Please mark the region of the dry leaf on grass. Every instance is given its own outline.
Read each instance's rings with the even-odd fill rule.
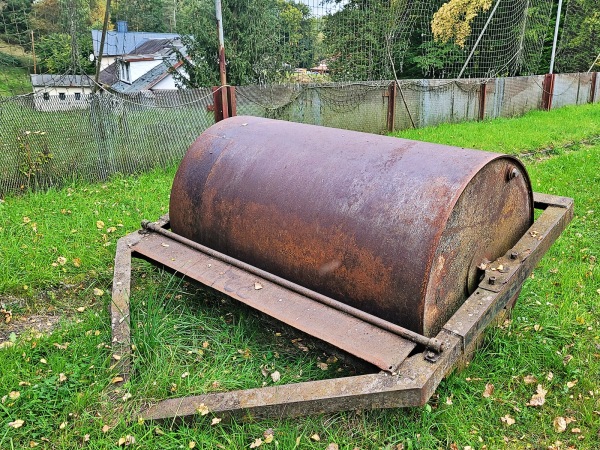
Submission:
[[[310,436],[311,441],[312,440],[317,442],[321,440],[319,435],[316,433]]]
[[[326,450],[339,450],[339,447],[337,443],[330,443],[326,448]]]
[[[103,229],[105,225],[105,223],[103,221],[99,220],[96,223],[96,227],[99,229]]]
[[[578,382],[578,381],[576,378],[575,380],[567,382],[567,387],[570,388],[574,387]]]
[[[220,418],[214,417],[211,421],[211,425],[213,425],[213,426],[221,422],[223,420]]]
[[[501,421],[507,425],[508,426],[512,425],[516,422],[514,418],[510,417],[508,414],[502,417],[501,416]]]
[[[102,429],[100,430],[104,433],[108,432],[110,430],[110,426],[108,425],[103,425]]]
[[[67,376],[63,373],[60,373],[59,376],[59,382],[61,383],[66,381],[67,380]]]
[[[276,383],[280,381],[281,377],[281,375],[279,371],[273,371],[275,372],[271,373],[271,378],[274,383]]]
[[[93,291],[94,295],[98,296],[102,296],[104,293],[104,291],[98,288],[94,288]]]
[[[119,438],[118,442],[117,443],[118,446],[127,446],[135,444],[136,441],[134,436],[128,435],[127,436]]]
[[[196,442],[194,441],[190,441],[188,445],[189,450],[190,449],[194,449],[196,446]]]
[[[264,439],[264,443],[266,443],[267,444],[272,442],[274,438],[274,431],[272,428],[268,428],[270,429],[265,430],[263,434]]]
[[[543,388],[541,384],[539,384],[538,383],[536,395],[535,393],[527,404],[527,406],[535,406],[533,407],[542,406],[545,402],[545,397],[548,391]]]
[[[18,419],[16,420],[8,423],[8,426],[16,429],[21,427],[24,423],[24,420]]]
[[[485,387],[484,391],[482,395],[484,398],[488,398],[489,397],[493,394],[494,390],[494,385],[489,383],[488,382],[485,386]]]
[[[261,446],[262,444],[263,443],[261,438],[257,438],[254,442],[250,444],[250,448],[257,448]]]
[[[120,376],[115,376],[111,381],[112,385],[113,384],[119,383],[124,381],[124,378]]]
[[[320,363],[317,363],[317,367],[322,370],[324,371],[328,369],[328,364],[322,362],[318,362]]]
[[[531,375],[526,375],[528,376],[524,376],[523,380],[525,384],[533,384],[537,382],[537,378],[535,376]]]
[[[21,394],[20,393],[19,391],[12,391],[8,394],[8,398],[11,400],[15,400],[19,398]]]

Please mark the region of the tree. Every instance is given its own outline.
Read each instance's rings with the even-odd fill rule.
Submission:
[[[32,0],[4,0],[0,2],[0,31],[3,40],[12,44],[27,45],[31,42],[27,32],[29,30],[28,21],[28,16],[32,7]]]
[[[74,73],[92,73],[94,69],[93,63],[90,63],[88,56],[92,50],[91,36],[85,35],[80,35],[77,44],[78,53],[73,54],[73,44],[71,35],[63,33],[54,33],[42,37],[36,44],[36,53],[41,73],[57,74]]]
[[[309,8],[305,5],[285,0],[229,0],[222,3],[222,9],[228,82],[237,85],[272,82],[281,79],[300,62],[305,63],[313,63],[312,42],[317,39],[317,34],[311,21]],[[200,0],[199,2],[185,5],[179,12],[178,29],[190,60],[180,53],[184,68],[189,78],[175,75],[179,82],[190,87],[209,86],[219,82],[218,44],[214,3],[209,0]]]
[[[122,0],[114,3],[112,10],[112,16],[115,21],[123,20],[128,22],[128,27],[130,31],[162,32],[168,31],[164,18],[165,10],[165,0]]]

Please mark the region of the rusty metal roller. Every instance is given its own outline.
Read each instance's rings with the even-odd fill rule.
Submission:
[[[528,229],[534,219],[531,184],[523,165],[513,157],[474,150],[262,118],[238,116],[215,124],[203,133],[188,150],[176,174],[170,198],[170,215],[172,231],[192,240],[359,309],[427,336],[433,337],[479,283],[483,265],[506,253]]]

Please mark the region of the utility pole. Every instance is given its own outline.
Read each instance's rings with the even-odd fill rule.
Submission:
[[[558,5],[557,15],[556,19],[554,36],[552,48],[551,59],[550,63],[549,74],[553,74],[554,68],[555,59],[557,44],[559,30],[561,13],[563,0],[559,0]]]
[[[108,25],[110,14],[110,8],[111,0],[106,0],[106,5],[105,14],[102,33],[101,40],[99,48],[98,57],[96,65],[96,69],[95,80],[93,88],[93,93],[97,92],[99,81],[99,76],[101,69],[101,65],[103,53],[106,37]]]
[[[219,43],[219,64],[220,78],[221,86],[227,86],[226,75],[226,63],[225,59],[224,38],[221,0],[215,0],[215,5],[217,26]]]
[[[34,37],[34,33],[32,29],[31,32],[31,38],[32,52],[33,66],[33,70],[34,74],[37,74],[36,69],[36,57],[35,52]]]

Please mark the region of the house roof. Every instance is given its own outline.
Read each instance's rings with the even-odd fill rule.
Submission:
[[[99,83],[102,84],[111,85],[119,81],[119,78],[117,68],[117,62],[115,61],[108,66],[100,72],[99,77]]]
[[[171,40],[181,37],[176,33],[164,33],[142,32],[129,32],[107,31],[106,35],[105,44],[103,50],[103,55],[108,56],[114,56],[130,54],[138,47],[150,40]],[[97,57],[99,53],[100,45],[102,34],[102,30],[92,30],[93,53]]]
[[[31,74],[31,82],[33,86],[58,87],[74,87],[93,86],[93,81],[88,75],[51,75],[47,74],[43,75],[39,75]]]

